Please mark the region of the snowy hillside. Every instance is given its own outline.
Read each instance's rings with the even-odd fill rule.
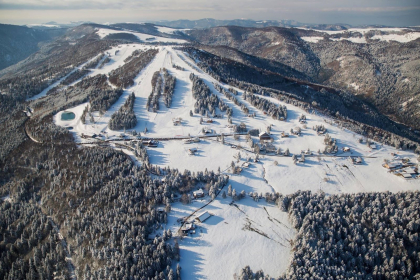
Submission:
[[[54,122],[58,125],[69,128],[78,142],[88,142],[117,140],[124,131],[111,131],[108,126],[111,116],[121,107],[132,92],[135,96],[134,111],[137,118],[137,127],[126,131],[124,135],[131,135],[130,131],[140,132],[142,137],[161,139],[157,147],[147,149],[151,164],[163,167],[177,168],[182,172],[186,169],[194,172],[207,170],[220,171],[229,176],[229,182],[238,194],[243,190],[247,196],[231,205],[232,197],[222,198],[221,194],[200,212],[207,211],[214,215],[199,225],[195,233],[179,240],[182,272],[186,279],[229,279],[247,264],[255,271],[261,269],[275,278],[284,272],[289,264],[291,242],[296,234],[288,220],[287,213],[281,212],[276,205],[262,200],[255,202],[247,195],[252,192],[260,194],[273,193],[290,194],[300,190],[322,191],[328,194],[382,191],[420,190],[420,180],[412,179],[406,180],[387,171],[382,165],[385,159],[391,159],[396,155],[400,158],[406,158],[417,164],[415,153],[377,144],[368,146],[365,141],[359,142],[362,136],[341,128],[327,117],[316,113],[309,114],[301,109],[269,97],[259,96],[276,104],[287,106],[287,119],[283,121],[273,119],[243,99],[244,92],[236,88],[238,100],[249,108],[249,114],[245,114],[241,109],[216,89],[215,84],[229,91],[230,86],[219,82],[199,69],[195,61],[186,54],[172,46],[155,47],[141,44],[128,44],[115,47],[109,51],[110,61],[101,69],[95,69],[88,75],[106,74],[124,64],[124,60],[138,49],[158,48],[159,52],[149,65],[138,74],[134,81],[134,85],[125,89],[118,101],[106,113],[92,112],[94,123],[89,120],[84,124],[79,120],[88,102],[64,111],[75,113],[75,120],[61,121],[62,110],[54,116]],[[293,163],[292,157],[262,153],[256,163],[256,155],[249,146],[244,134],[235,139],[227,117],[213,118],[212,122],[200,124],[201,115],[189,113],[194,110],[195,101],[192,95],[192,82],[189,77],[191,73],[201,78],[214,94],[233,110],[232,124],[237,125],[244,123],[247,129],[258,129],[262,132],[271,126],[271,138],[276,149],[287,150],[301,159],[302,150],[306,152],[304,162]],[[146,103],[152,90],[151,80],[155,72],[164,68],[177,79],[171,107],[167,108],[160,99],[159,111],[155,112],[146,109]],[[210,197],[206,196],[187,205],[178,202],[173,205],[167,225],[175,234],[181,225],[178,220],[189,215],[209,201]],[[319,135],[312,128],[323,124],[330,136],[336,140],[339,151],[335,154],[318,153],[324,150],[324,135]],[[206,136],[225,135],[224,144],[215,137],[204,138],[203,128],[213,131]],[[203,137],[200,142],[187,144],[180,138]],[[98,29],[98,35],[102,37],[121,31]],[[155,37],[155,41],[182,43],[182,40]],[[232,174],[232,162],[243,170],[238,174]],[[131,32],[144,42],[150,35]],[[363,159],[361,164],[353,163],[350,157]],[[181,118],[181,125],[173,125],[174,118]],[[300,135],[291,134],[298,126],[301,131]],[[300,117],[306,114],[306,123],[300,122]],[[194,147],[197,151],[192,155],[187,151]],[[81,136],[100,135],[95,139]],[[126,144],[135,138],[131,136],[125,140]],[[259,143],[258,136],[252,136],[254,142]],[[321,38],[309,37],[312,42]],[[216,114],[225,115],[218,108]],[[281,138],[284,131],[289,137]],[[125,153],[132,154],[129,149],[124,149]],[[160,32],[172,32],[168,28]],[[255,117],[247,116],[255,113]]]
[[[334,35],[334,38],[330,38],[331,40],[336,41],[346,40],[355,43],[367,43],[367,42],[364,36],[368,33],[374,33],[376,34],[369,38],[372,40],[387,41],[394,41],[402,43],[406,43],[420,38],[420,32],[417,32],[411,29],[401,28],[351,28],[347,30],[343,31],[342,30],[338,31],[318,30],[313,29],[301,28],[307,30],[313,30],[330,35]],[[305,36],[300,38],[308,42],[316,43],[324,37],[317,36],[307,37]],[[351,37],[352,35],[356,35],[360,33],[363,37]]]
[[[176,43],[180,44],[185,43],[187,43],[187,41],[181,39],[163,38],[165,37],[154,36],[142,33],[130,31],[122,31],[110,29],[102,28],[97,29],[97,33],[100,37],[102,39],[107,36],[113,34],[131,34],[135,36],[142,42],[155,42]],[[164,29],[166,30],[160,31],[163,33],[168,33],[168,29]]]

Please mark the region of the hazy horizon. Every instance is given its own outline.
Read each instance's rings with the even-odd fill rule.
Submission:
[[[132,0],[122,0],[118,1],[102,0],[87,2],[76,0],[65,0],[58,2],[47,0],[41,2],[32,0],[0,0],[0,22],[8,24],[39,24],[54,21],[61,23],[69,22],[90,21],[98,23],[115,22],[146,22],[164,20],[178,20],[182,19],[193,20],[208,18],[224,20],[241,19],[241,18],[257,20],[283,20],[287,19],[310,24],[333,24],[340,23],[353,25],[374,24],[393,26],[409,26],[420,25],[420,2],[415,0],[403,0],[398,2],[391,0],[374,0],[368,1],[356,0],[352,1],[346,0],[333,1],[329,0],[318,1],[300,0],[293,1],[283,0],[265,0],[258,2],[247,0],[233,0],[228,2],[219,0],[210,2],[199,0],[182,0],[176,1],[160,0],[154,1],[148,0],[140,2]]]

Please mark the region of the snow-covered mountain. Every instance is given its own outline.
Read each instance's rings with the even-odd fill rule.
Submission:
[[[150,279],[256,279],[269,275],[280,279],[333,278],[339,275],[348,278],[415,277],[419,274],[418,243],[420,202],[419,141],[416,132],[391,120],[366,101],[333,84],[345,72],[350,81],[357,70],[367,77],[369,73],[350,51],[357,49],[361,60],[378,63],[377,58],[361,56],[365,43],[351,42],[360,34],[369,42],[369,48],[416,48],[418,39],[406,43],[388,42],[386,36],[411,36],[412,30],[330,31],[269,27],[261,28],[221,27],[204,30],[191,30],[137,23],[102,25],[89,23],[68,29],[66,33],[17,64],[2,70],[0,81],[0,249],[0,277],[14,279],[32,278],[107,279],[131,278]],[[318,78],[323,66],[335,70],[323,84]],[[324,45],[326,49],[341,46],[343,53],[322,51]],[[338,61],[324,66],[329,58]],[[362,87],[358,82],[348,87]]]

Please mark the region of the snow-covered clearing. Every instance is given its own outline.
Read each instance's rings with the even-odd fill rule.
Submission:
[[[255,128],[264,131],[270,124],[274,147],[299,155],[310,148],[312,155],[307,155],[304,163],[293,164],[292,158],[274,155],[260,155],[260,162],[254,162],[255,155],[250,150],[243,135],[237,141],[231,136],[225,138],[225,145],[214,138],[206,138],[197,143],[186,144],[181,140],[161,141],[157,148],[147,148],[151,164],[166,167],[177,168],[182,172],[186,169],[193,171],[216,170],[220,167],[222,173],[229,175],[229,182],[237,193],[246,192],[291,194],[299,190],[323,191],[329,194],[380,191],[420,190],[420,180],[405,180],[390,173],[382,166],[384,159],[392,159],[391,153],[397,153],[402,157],[408,157],[412,162],[416,162],[415,153],[378,145],[378,149],[373,149],[358,141],[361,136],[337,126],[330,118],[316,113],[308,114],[301,109],[266,96],[259,96],[277,104],[287,106],[288,116],[286,121],[274,120],[243,100],[243,92],[238,89],[237,99],[248,107],[251,113],[257,113],[255,118],[247,117],[241,109],[223,95],[215,90],[214,82],[228,90],[228,85],[221,84],[198,68],[193,60],[184,53],[169,46],[159,46],[159,52],[149,65],[138,74],[132,87],[127,88],[117,102],[101,117],[98,112],[92,112],[96,123],[81,124],[80,117],[86,103],[67,110],[75,113],[76,119],[69,121],[61,121],[61,111],[53,118],[57,125],[74,127],[70,131],[76,135],[76,141],[89,141],[79,137],[83,133],[88,135],[104,133],[112,140],[123,131],[110,131],[108,125],[111,115],[121,107],[132,91],[136,96],[134,109],[138,122],[135,130],[150,138],[200,136],[202,128],[207,127],[217,133],[230,133],[227,118],[213,119],[212,123],[200,124],[200,115],[190,116],[190,110],[194,110],[195,101],[192,96],[189,75],[193,73],[201,78],[217,96],[233,109],[233,124],[245,123],[248,129]],[[237,206],[229,205],[231,198],[222,199],[220,195],[217,199],[204,209],[214,215],[201,224],[194,234],[180,240],[182,274],[185,279],[229,279],[247,264],[254,270],[262,269],[273,277],[280,276],[288,264],[290,253],[290,239],[294,238],[295,233],[288,221],[287,214],[280,211],[277,207],[262,200],[255,202],[249,196],[237,202]],[[151,80],[154,72],[159,71],[164,66],[177,80],[170,109],[161,102],[158,112],[146,111],[147,99],[152,89]],[[122,65],[125,59],[136,49],[152,47],[138,44],[116,46],[111,52],[111,60],[104,68],[93,70],[91,74],[106,73]],[[175,202],[169,215],[168,225],[175,234],[180,226],[176,219],[187,216],[206,203],[207,196],[203,201],[194,201],[190,206]],[[319,136],[311,127],[323,124],[327,129],[329,135],[337,140],[339,151],[335,156],[320,154],[316,151],[324,149],[323,136]],[[298,126],[303,130],[301,136],[291,135],[285,139],[280,136],[282,132],[288,132]],[[231,174],[230,166],[232,162],[244,168],[240,174]],[[364,162],[357,166],[349,160],[348,156],[361,156]],[[306,127],[298,122],[301,114],[306,114]],[[172,118],[182,118],[182,124],[178,126],[173,125]],[[197,148],[198,152],[194,156],[187,153],[188,148]],[[183,67],[185,71],[174,69],[173,64]],[[350,152],[342,152],[343,147],[350,147]],[[132,152],[124,151],[134,159]],[[242,158],[236,158],[239,151]],[[143,134],[146,127],[148,132]]]
[[[242,268],[248,265],[255,271],[261,269],[267,274],[274,277],[280,276],[286,269],[289,264],[289,258],[291,247],[290,240],[294,239],[295,231],[289,223],[287,213],[282,212],[275,206],[262,201],[256,202],[249,198],[245,198],[235,203],[237,206],[228,204],[233,200],[229,196],[225,199],[219,198],[204,209],[214,216],[199,224],[194,234],[182,238],[179,242],[181,253],[180,264],[182,268],[182,279],[232,279],[234,273],[240,273]],[[187,216],[195,210],[203,205],[205,200],[194,200],[192,204],[186,205],[179,203],[173,203],[168,225],[174,234],[178,231],[180,224],[176,220]],[[231,184],[233,188],[239,187],[235,184]]]
[[[156,36],[137,32],[131,31],[122,30],[124,31],[110,29],[102,28],[98,28],[97,33],[100,37],[101,39],[111,34],[121,34],[119,33],[128,34],[126,33],[131,34],[137,37],[140,41],[145,42],[161,42],[179,44],[187,43],[187,41],[180,39],[175,39]]]
[[[372,39],[378,39],[381,41],[395,41],[403,43],[409,42],[417,39],[420,38],[420,32],[412,32],[401,35],[395,34],[380,35],[376,35],[371,38]]]
[[[363,34],[364,34],[370,31],[374,31],[391,32],[400,32],[408,30],[412,30],[413,29],[405,28],[350,28],[346,30],[321,30],[309,28],[300,27],[296,27],[296,28],[306,30],[313,30],[319,32],[325,33],[331,35],[339,34],[349,32],[357,32]]]
[[[162,33],[170,34],[174,34],[176,32],[183,32],[191,29],[179,29],[173,28],[162,26],[155,26],[158,31]]]
[[[301,37],[302,40],[313,43],[318,43],[319,41],[324,39],[323,37],[319,37],[315,36],[313,37],[307,36],[303,36],[305,37]]]
[[[363,37],[351,37],[347,38],[330,38],[330,40],[335,41],[340,41],[345,40],[355,43],[367,43],[366,39]]]
[[[402,43],[406,43],[420,38],[420,32],[412,31],[412,29],[402,28],[351,28],[347,30],[336,31],[320,30],[313,30],[331,35],[335,35],[339,34],[346,35],[353,33],[360,33],[363,35],[370,31],[379,31],[388,33],[389,34],[375,35],[369,39],[375,40],[386,41],[396,41]],[[347,36],[340,38],[329,38],[334,41],[339,41],[346,40],[355,43],[367,43],[367,42],[364,36],[360,37],[351,37],[347,38]],[[301,37],[303,40],[314,43],[317,43],[324,38],[323,37],[315,36],[311,36],[307,37]],[[404,35],[400,33],[407,31]],[[305,28],[300,29],[311,30],[306,28]]]

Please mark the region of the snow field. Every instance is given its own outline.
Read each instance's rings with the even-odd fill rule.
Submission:
[[[289,240],[293,239],[296,233],[289,223],[287,213],[280,211],[275,205],[260,201],[256,202],[248,197],[236,202],[237,207],[228,204],[233,200],[229,197],[225,199],[220,197],[204,209],[214,216],[199,224],[195,234],[182,238],[179,242],[181,253],[180,264],[182,268],[182,279],[231,279],[235,273],[239,274],[242,268],[248,265],[255,271],[261,269],[272,277],[277,277],[284,273],[288,266],[291,247]],[[168,221],[171,231],[175,234],[178,230],[180,225],[176,220],[188,215],[204,204],[204,200],[194,200],[189,206],[178,203],[173,204]],[[233,181],[232,188],[238,187]]]
[[[131,34],[137,37],[140,41],[145,42],[160,42],[169,43],[180,44],[187,43],[187,41],[181,39],[177,39],[167,38],[151,35],[132,31],[124,30],[123,31],[110,29],[102,28],[98,28],[97,33],[101,39],[111,34],[119,34],[123,33],[128,34],[126,33]]]
[[[374,40],[387,41],[396,41],[402,43],[406,43],[420,38],[420,32],[411,31],[413,32],[408,32],[404,34],[391,34],[379,35],[375,35],[370,38]],[[355,33],[357,32],[363,35],[370,31],[379,31],[392,33],[396,33],[404,31],[411,30],[406,28],[368,28],[364,29],[360,28],[350,28],[350,29],[342,31],[315,30],[315,31],[325,33],[330,35],[341,34],[350,33],[348,32]],[[368,43],[364,37],[357,38],[353,37],[349,38],[330,38],[330,40],[336,41],[340,41],[345,40],[350,41],[354,43]],[[300,38],[308,42],[317,43],[324,38],[323,37],[313,36],[313,37],[309,36]],[[301,29],[309,30],[311,29],[302,28]]]
[[[310,37],[312,36],[305,36],[300,38],[302,39],[302,40],[313,43],[318,43],[319,41],[325,39],[322,37],[316,36]]]
[[[176,32],[183,32],[191,29],[179,29],[173,28],[162,26],[155,26],[158,31],[162,33],[170,34],[174,34]]]

